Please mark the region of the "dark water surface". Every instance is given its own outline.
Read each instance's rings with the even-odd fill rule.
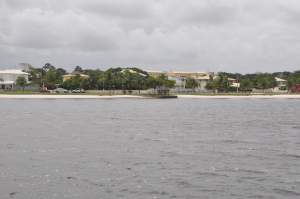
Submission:
[[[231,99],[224,100],[202,99],[150,100],[118,99],[114,100],[0,100],[0,198],[41,199],[77,199],[163,199],[174,198],[185,199],[200,198],[225,199],[242,198],[300,198],[300,100],[276,99]]]

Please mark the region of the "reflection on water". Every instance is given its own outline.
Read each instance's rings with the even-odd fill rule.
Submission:
[[[156,199],[174,198],[300,198],[300,133],[299,128],[300,100],[247,100],[243,99],[225,100],[206,99],[148,100],[118,99],[120,100],[0,100],[0,198],[85,198],[131,198]]]

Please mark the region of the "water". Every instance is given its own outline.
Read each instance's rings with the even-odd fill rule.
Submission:
[[[76,198],[91,199],[160,199],[177,198],[181,199],[204,198],[227,198],[300,198],[300,101],[279,99],[269,100],[263,99],[222,99],[218,100],[206,99],[148,100],[116,99],[114,100],[0,100],[0,198],[37,199],[72,199]]]

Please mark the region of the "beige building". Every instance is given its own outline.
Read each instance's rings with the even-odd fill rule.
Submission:
[[[188,78],[195,79],[198,83],[198,90],[206,90],[206,86],[208,82],[211,78],[212,74],[211,73],[203,72],[195,72],[177,71],[164,72],[160,71],[146,71],[150,76],[157,77],[162,74],[163,74],[167,76],[169,80],[173,80],[176,82],[175,85],[178,88],[185,88],[186,82],[186,81]]]
[[[168,72],[167,75],[170,80],[175,80],[176,82],[176,86],[181,87],[185,87],[186,80],[189,78],[196,80],[198,84],[198,89],[204,90],[207,88],[205,88],[207,84],[210,79],[210,74],[205,72],[193,72],[175,71],[170,71],[172,72]]]
[[[70,74],[64,75],[63,78],[63,82],[64,82],[76,76],[77,75],[81,76],[79,77],[83,79],[87,79],[90,77],[88,75],[77,73],[72,73]]]

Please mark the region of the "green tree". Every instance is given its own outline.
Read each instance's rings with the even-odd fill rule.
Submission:
[[[250,90],[254,88],[254,84],[251,79],[247,78],[243,79],[241,79],[240,82],[240,89],[246,91]]]
[[[81,78],[79,74],[67,80],[62,84],[63,88],[70,90],[79,89],[77,88],[82,88],[83,84],[82,83],[83,79]]]
[[[43,67],[42,69],[47,72],[47,71],[51,70],[55,70],[55,67],[50,63],[46,63]]]
[[[292,73],[287,77],[288,85],[289,89],[290,88],[297,84],[300,84],[300,71],[296,71]]]
[[[89,76],[88,81],[88,88],[91,89],[98,89],[100,88],[98,84],[98,79],[103,73],[103,71],[99,70],[85,70],[84,73],[85,74]]]
[[[80,66],[76,66],[73,72],[83,73],[84,72],[82,68]]]
[[[187,78],[186,81],[185,88],[194,89],[198,87],[199,86],[197,81],[195,79],[191,78]]]
[[[167,88],[172,88],[174,87],[176,82],[172,80],[168,80],[167,76],[166,76],[163,74],[160,75],[160,76],[156,78],[157,82],[157,86],[163,86]]]
[[[24,78],[26,77],[19,76],[16,80],[16,85],[22,87],[23,92],[27,83],[26,79]]]
[[[49,89],[55,89],[57,86],[62,84],[63,80],[63,75],[67,73],[66,72],[64,69],[60,68],[56,69],[52,64],[48,63],[46,63],[43,67],[41,71],[41,84]]]
[[[229,78],[227,74],[225,73],[219,73],[218,76],[213,79],[210,80],[207,85],[206,88],[211,90],[215,90],[221,92],[226,92],[230,90],[228,78]]]
[[[274,77],[270,74],[266,73],[262,74],[257,74],[254,81],[255,85],[254,86],[259,89],[265,89],[274,88],[276,86],[276,82]]]

